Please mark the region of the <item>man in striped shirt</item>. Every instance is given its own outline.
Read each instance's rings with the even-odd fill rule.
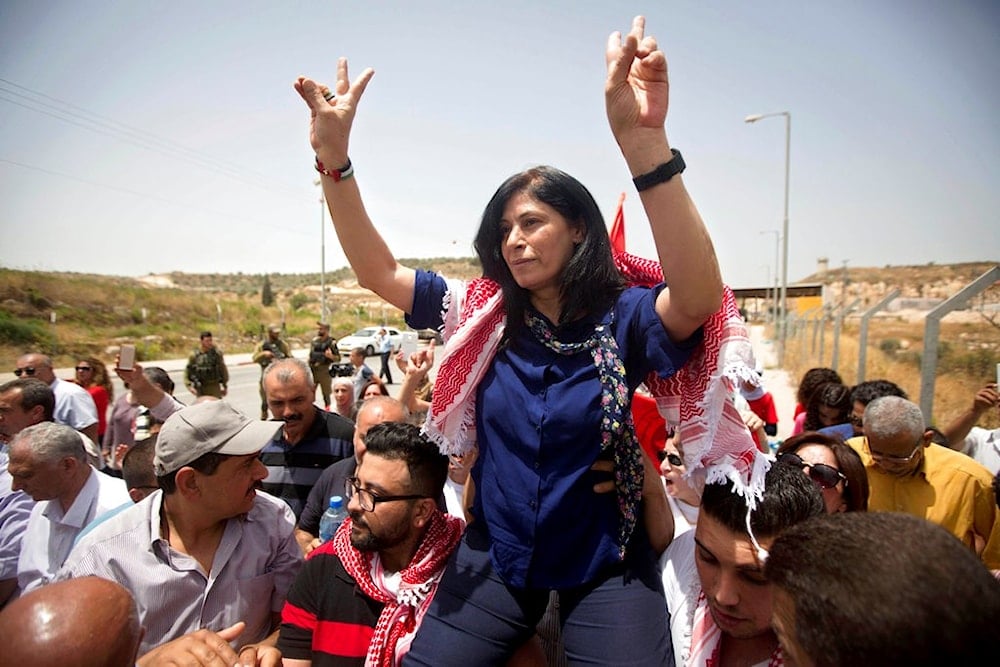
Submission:
[[[268,406],[274,418],[282,422],[282,429],[262,447],[261,460],[267,468],[268,474],[262,485],[263,490],[284,500],[292,510],[297,520],[301,514],[313,486],[327,467],[343,459],[354,456],[353,439],[354,426],[351,421],[335,413],[327,412],[315,405],[315,384],[309,365],[301,359],[288,358],[271,363],[264,372],[263,383]]]

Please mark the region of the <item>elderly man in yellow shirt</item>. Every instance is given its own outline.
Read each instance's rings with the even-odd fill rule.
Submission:
[[[865,436],[850,439],[848,443],[861,457],[867,471],[870,487],[869,510],[902,512],[924,518],[945,528],[978,554],[990,569],[1000,569],[1000,530],[997,526],[997,507],[990,473],[981,465],[966,455],[932,443],[919,407],[906,399],[890,396],[874,400],[865,408],[864,419]]]

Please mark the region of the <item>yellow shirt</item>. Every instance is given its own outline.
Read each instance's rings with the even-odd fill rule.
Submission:
[[[856,437],[846,441],[860,456],[866,468],[870,489],[868,510],[902,512],[924,518],[950,531],[972,550],[975,534],[987,541],[981,557],[989,569],[1000,569],[1000,530],[996,520],[998,511],[992,485],[992,477],[987,469],[966,455],[935,444],[925,447],[921,464],[913,474],[902,477],[886,474],[875,467],[863,437]]]

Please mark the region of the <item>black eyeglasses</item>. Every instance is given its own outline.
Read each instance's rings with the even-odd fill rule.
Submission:
[[[357,494],[360,506],[364,510],[368,512],[374,512],[377,504],[382,503],[396,501],[421,499],[430,497],[431,496],[413,494],[409,495],[379,495],[361,487],[356,477],[350,477],[345,480],[345,493],[348,500],[354,495]]]
[[[20,377],[24,374],[30,376],[34,376],[36,369],[33,367],[27,367],[23,368],[18,368],[13,371],[16,376]]]
[[[78,372],[88,371],[92,371],[93,369],[92,367],[88,367],[78,366],[74,369]]]
[[[861,428],[863,427],[863,418],[852,414],[849,417],[849,422],[854,426]]]
[[[845,475],[835,468],[826,464],[805,462],[801,457],[794,453],[787,452],[780,455],[777,460],[804,470],[807,466],[809,470],[806,474],[819,486],[824,489],[832,488],[842,481],[847,485],[847,479]]]
[[[866,437],[865,444],[869,454],[875,462],[894,464],[898,464],[902,465],[910,463],[924,447],[924,437],[921,435],[910,454],[904,457],[884,454],[871,449],[870,442]]]
[[[685,464],[678,454],[671,452],[667,453],[664,449],[657,451],[657,457],[661,463],[666,460],[673,466],[681,466]]]

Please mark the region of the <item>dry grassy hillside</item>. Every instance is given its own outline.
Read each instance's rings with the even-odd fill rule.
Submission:
[[[133,278],[67,273],[45,273],[0,269],[0,367],[12,368],[18,356],[27,351],[40,351],[53,355],[58,366],[73,365],[79,356],[94,355],[109,361],[120,342],[137,342],[140,359],[185,357],[196,344],[199,331],[210,329],[226,353],[250,352],[267,324],[284,322],[292,344],[305,344],[315,331],[315,323],[320,314],[320,274],[268,274],[274,301],[272,306],[262,305],[263,274],[170,274]],[[352,270],[345,268],[327,273],[327,308],[334,336],[342,336],[368,323],[383,322],[403,327],[402,314],[370,292],[359,288]],[[405,264],[439,271],[450,277],[472,278],[482,273],[475,259],[443,259],[402,259]]]
[[[267,323],[284,322],[293,345],[305,345],[313,334],[320,311],[320,274],[274,274],[267,276],[274,296],[273,306],[261,305],[262,274],[171,274],[130,278],[64,273],[42,273],[0,269],[0,364],[12,369],[18,354],[31,350],[54,354],[58,366],[69,366],[80,356],[95,355],[110,361],[120,342],[137,342],[140,359],[185,357],[196,344],[199,330],[211,329],[226,353],[250,352]],[[994,374],[995,365],[1000,359],[1000,314],[993,307],[1000,303],[1000,285],[994,285],[962,315],[947,316],[942,323],[934,414],[939,422],[964,409],[977,389]],[[929,301],[946,298],[996,264],[983,262],[954,265],[836,269],[804,278],[801,282],[824,282],[828,303],[841,303],[845,285],[848,297],[874,302],[891,289],[899,286],[905,296]],[[915,400],[919,397],[919,366],[923,348],[924,311],[887,312],[870,323],[867,378],[886,377],[902,385]],[[370,292],[359,288],[352,272],[346,268],[327,273],[327,305],[334,335],[340,337],[363,325],[379,322],[403,326],[402,314]],[[823,359],[812,344],[812,329],[791,339],[785,365],[794,379],[813,365],[830,365],[832,349],[832,323],[827,326]],[[472,278],[481,274],[475,259],[401,259],[405,264],[439,271],[449,277]],[[846,383],[856,381],[858,320],[847,318],[840,340],[840,370]]]

